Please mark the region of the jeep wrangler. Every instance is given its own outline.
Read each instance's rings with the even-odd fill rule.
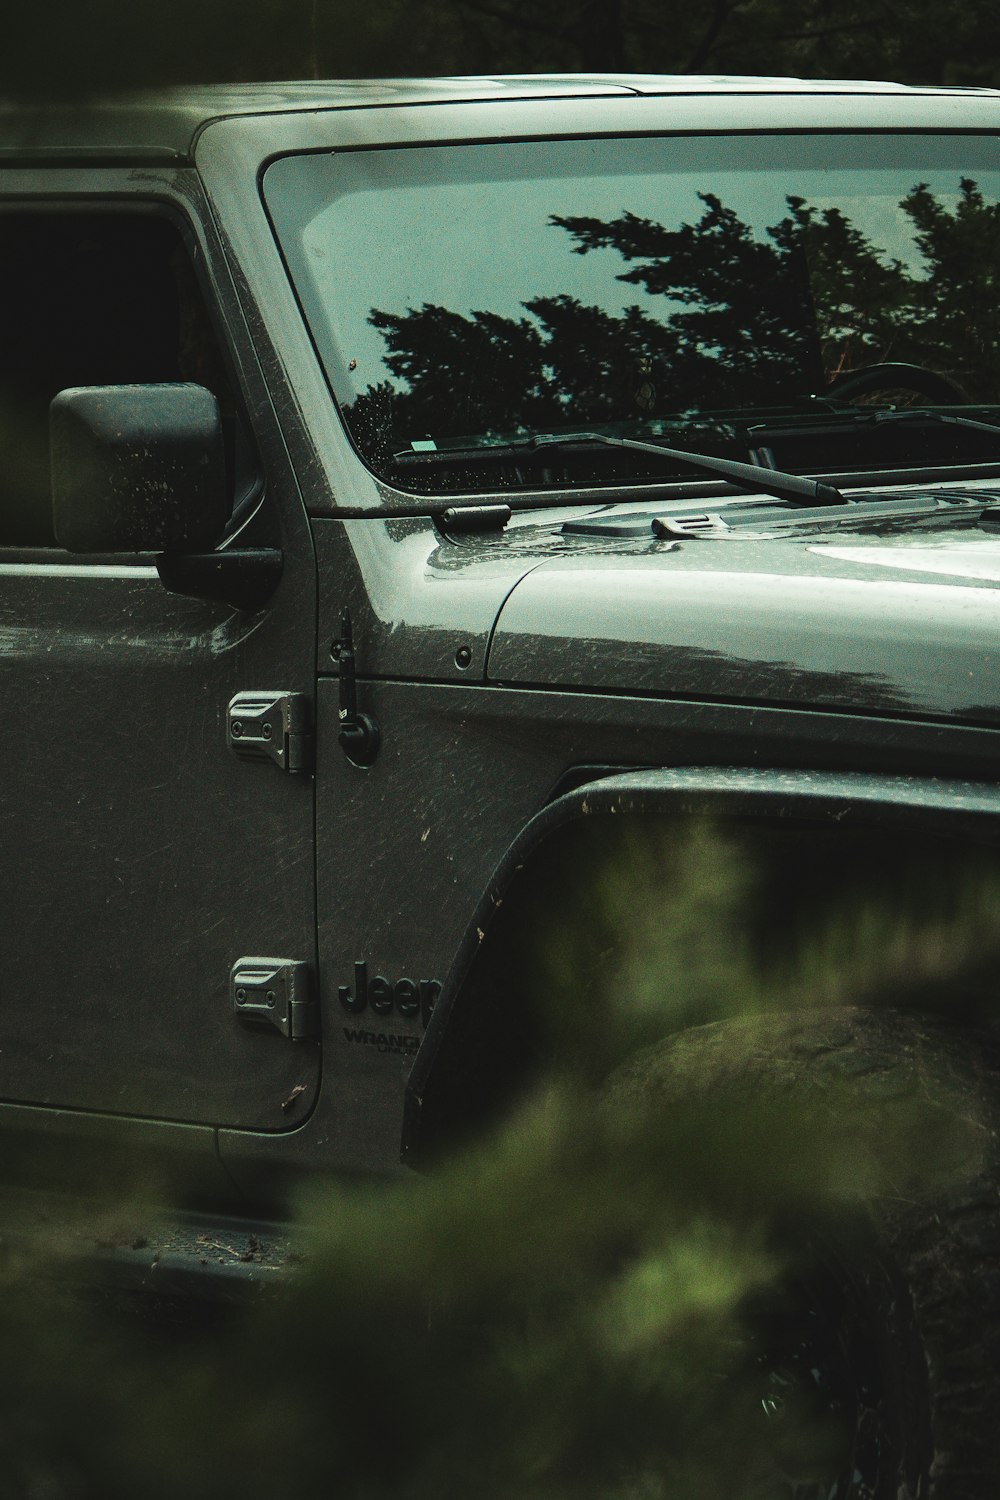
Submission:
[[[581,1039],[616,1002],[615,946],[588,945],[587,880],[600,885],[630,829],[669,840],[704,815],[763,873],[770,938],[801,929],[844,893],[895,889],[916,869],[951,890],[972,862],[997,863],[1000,527],[1000,94],[765,78],[572,77],[238,86],[5,113],[0,151],[0,659],[7,710],[0,771],[4,1003],[0,1026],[0,1126],[10,1202],[84,1199],[150,1181],[182,1207],[169,1236],[118,1248],[137,1276],[267,1275],[281,1262],[281,1216],[311,1175],[407,1175],[498,1116],[549,1057],[541,949],[550,923],[577,921],[586,964],[562,1000]],[[988,1412],[1000,1345],[978,1322],[997,1290],[979,1255],[1000,1221],[996,1175],[985,1171],[975,1203],[933,1207],[950,1255],[933,1275],[892,1221],[880,1244],[910,1305],[923,1412],[877,1492],[915,1494],[963,1433],[953,1395],[973,1344]],[[816,1035],[808,1017],[774,1026],[753,1062],[764,1081],[779,1054],[842,1059],[846,1072],[964,1076],[988,1095],[987,982],[971,997],[920,997]],[[630,1088],[669,1068],[670,1047],[625,1067]],[[222,1220],[241,1254],[205,1257],[206,1225]],[[678,1014],[683,1037],[718,1036],[718,1015]],[[941,1316],[943,1275],[964,1286],[964,1312]]]

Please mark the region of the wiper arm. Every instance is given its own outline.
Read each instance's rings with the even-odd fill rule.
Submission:
[[[585,431],[559,434],[536,434],[528,438],[461,448],[445,448],[393,454],[394,461],[399,468],[423,467],[446,463],[508,462],[550,449],[565,449],[595,444],[648,454],[682,463],[724,479],[746,492],[770,494],[793,505],[829,505],[847,503],[841,492],[833,486],[775,469],[673,448],[661,444]]]
[[[958,415],[932,411],[912,410],[895,410],[877,411],[868,416],[855,418],[875,426],[887,423],[916,422],[953,425],[972,430],[1000,434],[1000,425],[986,422]]]
[[[592,432],[582,432],[571,434],[538,434],[526,440],[525,446],[536,449],[583,443],[593,443],[661,456],[722,477],[745,491],[769,494],[795,505],[825,505],[847,503],[842,493],[833,486],[778,470],[633,439],[619,438]]]
[[[830,433],[840,434],[869,429],[875,426],[898,424],[921,425],[952,425],[965,429],[1000,435],[1000,424],[990,423],[957,414],[915,408],[864,411],[852,410],[814,413],[806,423],[793,425],[767,423],[747,428],[748,437],[759,442],[792,437],[807,437]]]

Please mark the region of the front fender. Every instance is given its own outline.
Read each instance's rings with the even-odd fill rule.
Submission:
[[[546,1045],[534,1029],[530,990],[538,981],[525,929],[530,925],[536,936],[561,897],[559,849],[570,847],[573,869],[600,861],[602,844],[612,825],[632,816],[646,824],[687,815],[858,828],[896,829],[989,845],[1000,843],[1000,786],[925,778],[760,768],[677,767],[648,769],[598,776],[557,797],[525,825],[494,872],[444,986],[409,1079],[403,1125],[402,1159],[415,1167],[455,1139],[464,1124],[485,1122],[506,1105],[530,1071],[529,1058]]]

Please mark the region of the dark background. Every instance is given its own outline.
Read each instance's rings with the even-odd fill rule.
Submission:
[[[9,94],[78,93],[109,86],[260,79],[513,72],[640,70],[644,72],[770,74],[993,86],[1000,82],[1000,11],[993,0],[966,0],[961,6],[942,0],[716,0],[693,6],[685,0],[497,0],[270,0],[130,0],[65,0],[34,6],[6,6],[0,53],[0,89]]]

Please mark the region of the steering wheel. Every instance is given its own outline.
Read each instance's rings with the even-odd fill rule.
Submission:
[[[827,388],[826,396],[849,400],[872,392],[897,389],[909,391],[939,404],[964,404],[968,398],[956,383],[949,378],[923,366],[902,362],[884,362],[835,378]]]

